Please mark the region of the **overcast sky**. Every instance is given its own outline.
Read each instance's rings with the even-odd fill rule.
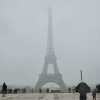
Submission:
[[[5,82],[10,85],[16,84],[19,85],[29,85],[34,86],[38,80],[39,79],[39,75],[42,71],[43,66],[44,62],[44,58],[46,54],[47,41],[48,27],[48,14],[49,0],[0,0],[0,83],[1,85],[4,81]],[[64,82],[68,85],[77,85],[80,81],[80,70],[83,70],[83,81],[87,83],[88,84],[96,84],[100,83],[100,0],[50,0],[53,11],[52,17],[53,23],[53,33],[55,53],[57,58],[57,63],[61,74],[62,74]],[[53,71],[53,67],[52,67],[50,68],[49,69],[49,73]]]

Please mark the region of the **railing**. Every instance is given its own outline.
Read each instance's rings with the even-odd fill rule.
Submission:
[[[47,76],[55,76],[55,74],[49,73],[51,74],[47,74]]]

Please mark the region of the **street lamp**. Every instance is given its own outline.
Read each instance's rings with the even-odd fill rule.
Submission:
[[[82,70],[80,70],[81,76],[81,82],[82,80]]]

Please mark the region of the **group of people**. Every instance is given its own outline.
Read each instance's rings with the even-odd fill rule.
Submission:
[[[80,100],[86,100],[87,99],[87,95],[86,94],[90,92],[90,88],[86,83],[82,82],[78,84],[77,87],[75,87],[76,92],[79,92],[80,96]],[[99,95],[100,91],[100,84],[96,86],[96,90],[95,88],[92,93],[93,99],[94,100],[96,100],[96,94],[98,93]],[[72,90],[73,92],[73,88],[71,89],[72,88],[68,88],[68,92],[71,93]]]
[[[17,88],[13,89],[15,90],[9,89],[8,90],[6,83],[3,83],[2,90],[1,91],[3,95],[1,96],[4,97],[5,97],[7,93],[10,94],[15,93],[13,94],[22,93],[26,93],[26,89],[24,88],[21,89]]]
[[[46,88],[46,92],[49,93],[49,88]],[[39,92],[42,93],[42,89],[40,87]]]
[[[76,92],[79,92],[80,94],[80,100],[86,100],[87,98],[86,93],[89,93],[90,92],[90,88],[86,83],[82,82],[81,83],[80,82],[76,88],[75,87]],[[13,93],[11,92],[16,93],[20,93],[20,89],[14,89],[14,91],[11,89],[7,89],[7,85],[4,83],[2,87],[2,93],[3,93],[2,97],[5,97],[8,90],[8,93]],[[96,100],[96,94],[98,93],[99,95],[100,91],[100,84],[96,86],[96,90],[95,88],[92,93],[93,99],[94,100],[95,99]],[[24,87],[22,90],[21,88],[22,93],[26,93],[26,89]],[[42,89],[40,87],[39,92],[42,93]],[[49,88],[48,89],[47,87],[46,92],[49,93]],[[70,88],[67,90],[71,92],[71,88]],[[33,88],[32,91],[33,93]]]
[[[68,88],[68,93],[72,93],[71,92],[75,93],[75,89]]]
[[[79,84],[78,85],[76,88],[76,91],[80,93],[80,100],[86,100],[87,98],[86,93],[89,93],[90,92],[90,88],[86,83],[82,82]],[[96,90],[95,88],[92,93],[93,99],[94,100],[95,99],[96,100],[96,94],[98,93],[99,95],[100,91],[100,84],[96,86]]]

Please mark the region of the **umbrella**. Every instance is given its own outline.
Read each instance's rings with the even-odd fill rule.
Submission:
[[[76,92],[81,92],[82,91],[86,93],[89,93],[90,92],[90,88],[85,82],[81,82],[77,85],[76,90]]]

